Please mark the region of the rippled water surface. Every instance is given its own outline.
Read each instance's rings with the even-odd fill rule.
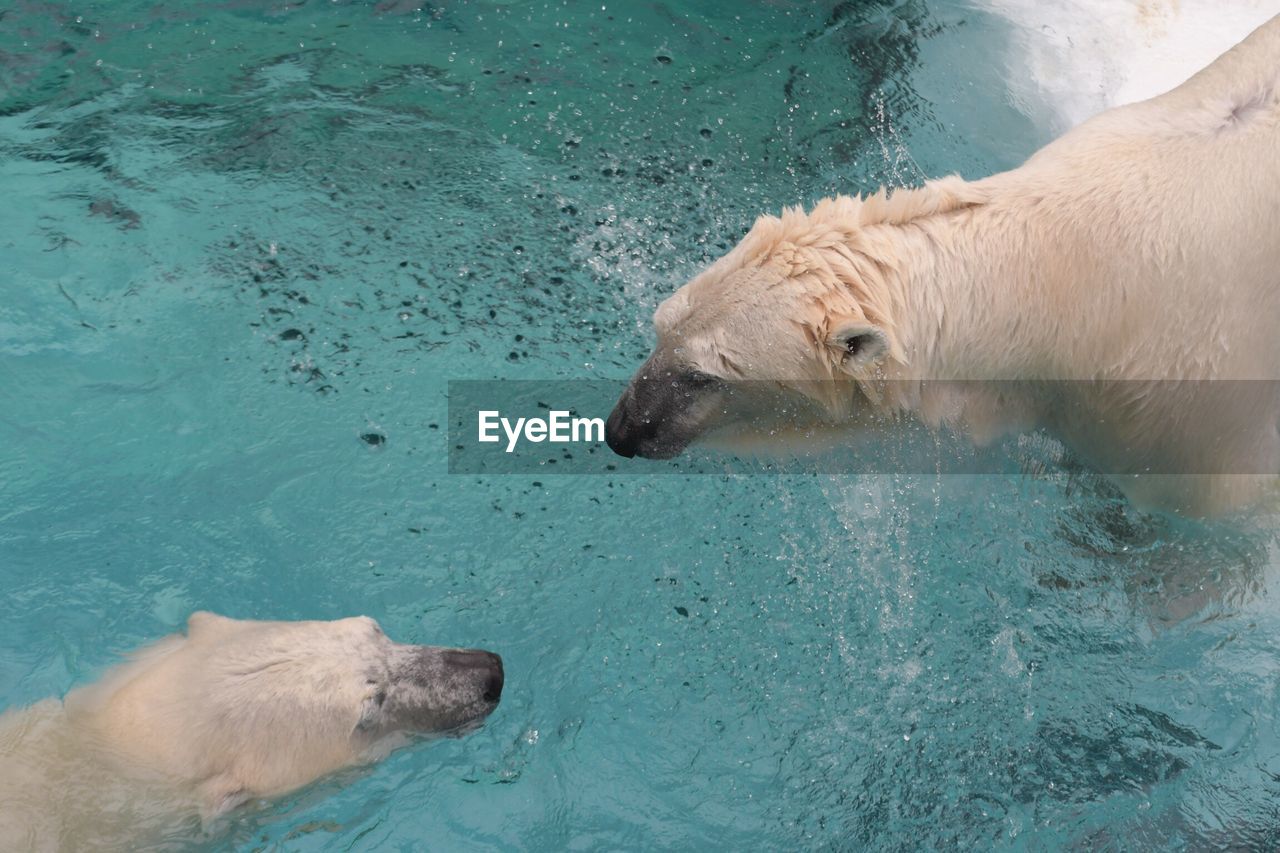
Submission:
[[[211,849],[756,848],[1274,847],[1280,842],[1278,551],[1272,523],[1192,523],[1139,515],[1082,471],[1011,461],[1008,477],[643,476],[624,463],[615,476],[456,476],[446,473],[446,380],[624,378],[648,352],[650,312],[660,299],[738,238],[761,210],[955,171],[971,177],[1015,165],[1053,134],[1039,107],[1009,95],[1009,23],[961,2],[362,2],[11,2],[0,14],[0,706],[25,704],[95,677],[122,652],[180,627],[193,608],[274,620],[371,614],[399,641],[480,645],[503,653],[509,678],[502,705],[480,733],[403,750],[381,765],[248,813]]]

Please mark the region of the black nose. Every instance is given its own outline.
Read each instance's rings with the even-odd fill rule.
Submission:
[[[483,696],[484,701],[497,703],[500,698],[504,684],[504,672],[501,658],[497,654],[486,653],[492,661],[487,674]]]
[[[626,458],[633,458],[637,453],[642,436],[639,430],[631,428],[626,410],[629,402],[628,397],[624,396],[615,407],[606,424],[605,434],[606,442],[610,449],[617,454]]]
[[[496,703],[500,698],[504,683],[504,673],[502,661],[498,655],[482,650],[465,649],[446,651],[443,657],[446,665],[458,669],[483,670],[477,673],[483,684],[483,700]]]

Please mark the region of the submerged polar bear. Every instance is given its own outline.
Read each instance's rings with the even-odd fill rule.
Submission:
[[[666,300],[655,314],[658,347],[619,400],[606,429],[608,444],[623,456],[669,457],[708,434],[774,427],[770,413],[786,409],[791,422],[875,424],[906,414],[968,432],[981,441],[1011,430],[1046,428],[1116,481],[1138,503],[1194,514],[1216,513],[1257,499],[1273,486],[1280,471],[1280,43],[1280,18],[1275,18],[1175,90],[1154,99],[1104,112],[1049,144],[1017,169],[970,183],[952,176],[915,189],[822,201],[809,213],[790,208],[780,218],[762,217],[737,247]]]
[[[97,683],[72,691],[63,703],[52,699],[0,716],[0,846],[1,850],[119,849],[196,840],[201,827],[249,800],[287,793],[338,769],[379,759],[413,733],[458,732],[478,723],[496,707],[504,682],[500,657],[484,651],[396,644],[387,638],[373,619],[359,617],[330,622],[269,622],[236,620],[205,613],[191,615],[186,636],[173,635],[144,650]]]

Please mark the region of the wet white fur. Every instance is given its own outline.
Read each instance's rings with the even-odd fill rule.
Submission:
[[[245,800],[276,795],[301,787],[335,770],[374,758],[381,747],[353,737],[372,686],[368,673],[377,671],[389,642],[371,619],[360,617],[331,622],[246,622],[198,612],[190,618],[187,636],[173,635],[147,648],[98,682],[72,691],[63,702],[51,699],[0,715],[0,850],[116,850],[199,836],[202,826]]]
[[[1119,484],[1138,502],[1195,514],[1222,512],[1261,497],[1280,472],[1280,403],[1271,399],[1160,398],[1161,385],[1127,384],[1121,394],[1069,402],[1109,421],[1106,432],[1088,428],[1073,436],[1055,399],[999,400],[883,380],[993,379],[1050,380],[1280,379],[1280,22],[1277,17],[1178,88],[1157,98],[1103,112],[1048,145],[1015,170],[970,183],[952,176],[915,189],[863,198],[840,197],[759,220],[738,246],[662,304],[655,317],[660,349],[715,376],[790,382],[839,413],[868,398],[882,411],[912,411],[932,423],[953,422],[982,439],[1035,424],[1056,426],[1077,451],[1105,466],[1118,449],[1147,458],[1160,470],[1233,470],[1263,474],[1129,478]],[[871,366],[846,360],[840,331],[869,324],[884,332],[889,356]],[[805,386],[807,380],[837,380],[846,384]],[[1253,426],[1222,435],[1225,424]]]

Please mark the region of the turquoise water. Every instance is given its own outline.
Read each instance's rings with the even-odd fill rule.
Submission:
[[[638,462],[609,477],[449,475],[446,468],[447,380],[625,378],[649,352],[649,316],[659,300],[740,235],[762,209],[953,171],[972,176],[1014,165],[1052,135],[1033,110],[1011,107],[998,61],[1007,25],[964,3],[444,3],[384,2],[15,3],[0,11],[0,418],[0,707],[24,704],[94,678],[123,652],[180,627],[194,608],[271,620],[372,614],[395,640],[484,646],[505,656],[508,683],[501,706],[477,734],[425,744],[247,815],[210,849],[1013,848],[1275,847],[1279,840],[1277,537],[1268,523],[1199,523],[1141,516],[1085,472],[1048,464],[1001,477],[641,476]]]

